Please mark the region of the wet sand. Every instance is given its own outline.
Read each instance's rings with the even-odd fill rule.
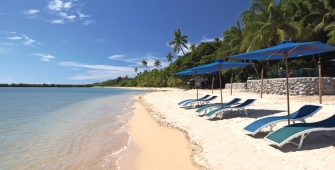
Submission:
[[[128,127],[128,131],[131,137],[130,143],[127,149],[120,154],[121,158],[119,164],[122,170],[169,170],[186,169],[190,170],[195,169],[199,169],[192,163],[191,150],[189,146],[189,141],[187,140],[185,132],[169,127],[160,125],[150,114],[140,102],[135,104],[134,115],[130,121]]]

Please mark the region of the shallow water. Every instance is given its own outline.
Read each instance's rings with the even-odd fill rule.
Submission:
[[[120,89],[106,88],[0,88],[0,169],[117,169],[116,162],[118,158],[117,153],[125,147],[128,142],[129,138],[128,134],[123,127],[131,117],[133,108],[134,96],[146,92]]]

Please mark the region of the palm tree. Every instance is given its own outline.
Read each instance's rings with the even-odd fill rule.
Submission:
[[[144,60],[142,60],[142,65],[148,68],[148,70],[150,70],[147,65],[147,62]]]
[[[172,63],[172,61],[173,57],[174,57],[172,53],[169,52],[167,56],[166,57],[169,62]]]
[[[240,50],[241,44],[243,39],[243,35],[241,27],[239,21],[237,20],[236,22],[237,26],[230,26],[230,28],[226,31],[223,34],[224,39],[223,44],[224,42],[223,48],[223,52],[219,54],[222,55],[227,56],[241,53],[244,52]],[[258,77],[260,77],[260,76],[259,72],[254,64],[252,64],[253,67]],[[249,62],[252,62],[250,59]]]
[[[134,68],[135,72],[136,74],[138,70],[138,68]]]
[[[319,23],[318,24],[314,29],[313,31],[318,32],[323,31],[325,27],[326,27],[330,24],[335,21],[335,1],[333,0],[315,0],[313,1],[309,0],[312,6],[311,6],[314,12],[314,17],[318,19]]]
[[[335,45],[335,22],[332,23],[325,27],[325,31],[328,31],[328,35],[329,39],[328,39],[327,43],[331,45]]]
[[[237,26],[230,26],[228,30],[223,33],[224,41],[223,39],[223,43],[227,46],[223,46],[227,49],[222,50],[224,51],[224,56],[238,54],[243,52],[244,51],[240,51],[240,47],[243,39],[243,36],[242,29],[241,29],[239,21],[237,20],[236,22]],[[228,50],[227,48],[228,47]]]
[[[179,54],[180,49],[182,51],[184,55],[185,55],[185,54],[182,48],[184,47],[184,48],[188,49],[188,47],[186,45],[188,41],[187,40],[187,35],[181,35],[180,29],[178,29],[172,34],[174,34],[174,38],[173,41],[170,42],[169,45],[170,46],[174,45],[174,50],[175,54],[177,51]]]
[[[219,38],[216,37],[214,40],[215,42],[219,42],[220,41]]]
[[[285,16],[285,9],[282,3],[275,0],[252,0],[252,4],[249,10],[244,11],[241,18],[244,26],[243,31],[244,36],[241,48],[242,51],[252,51],[267,47],[275,46],[280,42],[286,39],[291,38],[295,39],[300,36],[299,30],[294,22],[292,22],[291,17]]]
[[[316,27],[317,23],[314,16],[313,11],[311,8],[311,4],[309,4],[309,2],[305,0],[284,0],[283,3],[283,8],[285,12],[285,17],[287,17],[289,21],[293,23],[299,31],[299,36],[295,37],[295,39],[291,37],[292,42],[293,41],[308,41],[315,40],[315,32],[312,30]]]
[[[189,49],[192,51],[196,48],[195,44],[191,44]]]
[[[161,62],[158,60],[157,59],[154,63],[154,66],[158,68],[161,67]]]

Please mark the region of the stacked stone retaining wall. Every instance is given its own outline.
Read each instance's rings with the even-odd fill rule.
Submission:
[[[317,77],[301,77],[297,78],[288,78],[289,84],[290,95],[315,95],[319,94],[319,78]],[[264,79],[263,82],[263,94],[276,94],[281,95],[286,94],[286,78],[278,78],[274,79]],[[323,95],[334,95],[335,93],[335,78],[333,77],[323,77],[322,80],[322,91]],[[260,93],[260,88],[261,80],[248,80],[247,83],[247,91],[249,92]]]
[[[318,95],[319,93],[319,88],[318,77],[301,77],[297,78],[289,78],[289,85],[290,95]],[[286,78],[278,78],[274,79],[264,79],[263,82],[263,94],[275,94],[282,95],[286,94]],[[234,83],[233,85],[233,89],[245,89],[249,92],[260,93],[260,88],[261,80],[248,80],[247,83]],[[322,91],[323,95],[335,95],[335,78],[333,77],[323,77],[322,80]],[[230,84],[226,84],[224,88],[230,88]]]
[[[233,83],[233,87],[232,88],[235,89],[246,89],[246,83]],[[225,84],[225,88],[227,89],[231,89],[231,85],[230,82],[229,84]]]

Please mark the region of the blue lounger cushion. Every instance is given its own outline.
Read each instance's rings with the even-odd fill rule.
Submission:
[[[200,113],[204,111],[206,114],[207,110],[210,110],[214,108],[221,107],[225,107],[233,105],[238,103],[241,99],[239,98],[235,98],[230,101],[225,103],[215,103],[211,104],[201,107],[196,110],[197,113]]]
[[[255,102],[256,99],[248,99],[242,103],[238,105],[228,107],[218,108],[211,111],[205,114],[205,116],[210,117],[213,115],[218,115],[219,113],[222,119],[222,117],[224,112],[228,110],[244,110],[246,115],[248,115],[246,110],[245,108]]]
[[[309,133],[316,131],[328,131],[335,130],[335,114],[330,117],[326,119],[322,120],[318,122],[308,123],[300,123],[288,125],[281,128],[269,134],[264,138],[280,147],[289,142],[293,139],[298,137],[301,136],[300,140],[299,144],[298,144],[291,142],[292,143],[298,145],[298,149],[301,147],[304,139]]]
[[[202,99],[195,100],[191,101],[189,101],[183,104],[183,106],[187,107],[188,106],[193,107],[191,106],[195,106],[195,104],[202,105],[209,104],[209,102],[217,98],[217,96],[211,96],[210,98]]]
[[[197,99],[187,99],[182,101],[177,104],[179,105],[183,105],[184,103],[196,100],[202,100],[207,98],[211,95],[206,95],[202,97]]]
[[[287,121],[288,116],[286,115],[282,115],[284,116],[271,116],[260,118],[256,120],[248,125],[243,129],[246,133],[253,135],[257,134],[260,131],[264,128],[270,126],[270,132],[272,131],[272,127],[276,125],[278,122]],[[295,121],[302,121],[304,122],[306,118],[313,116],[314,114],[322,108],[322,106],[312,105],[305,105],[301,107],[301,108],[294,112],[290,114],[290,120],[294,122]]]

